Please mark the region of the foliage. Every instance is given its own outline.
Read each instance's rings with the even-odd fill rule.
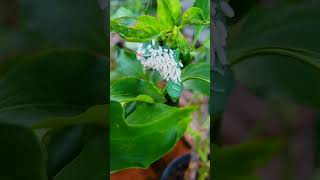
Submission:
[[[184,89],[195,91],[199,91],[209,95],[209,61],[205,58],[204,62],[200,63],[198,56],[202,54],[208,54],[208,48],[203,46],[200,48],[195,48],[192,42],[189,42],[183,31],[187,26],[194,27],[208,28],[209,24],[208,8],[203,9],[197,6],[191,7],[184,12],[181,11],[181,4],[180,0],[158,0],[156,8],[157,12],[156,16],[146,14],[137,14],[122,6],[117,11],[117,16],[111,18],[111,30],[117,34],[125,41],[125,45],[139,43],[143,43],[142,48],[146,50],[148,46],[158,48],[160,47],[173,50],[175,63],[183,63],[181,78],[182,82],[178,83],[171,81],[167,81],[164,87],[162,78],[157,71],[143,70],[139,62],[133,54],[131,50],[137,50],[136,46],[127,46],[119,49],[113,48],[119,52],[115,54],[115,68],[110,70],[113,75],[111,80],[110,95],[112,101],[110,108],[112,112],[110,119],[111,141],[110,163],[112,172],[134,167],[143,168],[147,168],[155,161],[159,159],[175,146],[176,142],[183,136],[191,120],[191,113],[197,109],[192,106],[182,107],[178,107],[179,98]],[[197,87],[197,82],[201,82],[202,87]],[[196,1],[202,3],[210,1]],[[123,64],[130,64],[129,68]],[[151,42],[154,38],[155,43]],[[145,13],[149,11],[145,9]]]
[[[3,3],[8,6],[3,9],[13,9],[14,13],[9,15],[14,19],[14,23],[3,23],[1,13],[0,30],[0,126],[2,148],[0,157],[1,161],[0,179],[24,179],[28,180],[67,179],[90,179],[94,180],[103,179],[106,175],[107,160],[102,158],[108,150],[105,146],[107,137],[107,121],[108,113],[107,98],[108,66],[106,54],[107,43],[106,39],[105,19],[104,14],[97,3],[85,0],[80,0],[76,4],[70,0],[58,1],[18,0],[13,3]],[[16,3],[19,8],[9,6]]]

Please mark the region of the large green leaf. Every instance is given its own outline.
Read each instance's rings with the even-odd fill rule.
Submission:
[[[46,175],[44,150],[38,141],[37,137],[30,129],[22,127],[15,125],[4,124],[0,124],[0,143],[3,145],[0,149],[0,179],[7,180],[22,180],[20,179],[29,180],[45,180],[47,179]]]
[[[252,179],[258,179],[254,177],[254,175],[256,170],[267,163],[274,155],[280,151],[284,143],[281,139],[267,139],[263,140],[252,140],[248,142],[238,145],[220,148],[214,146],[213,153],[213,159],[212,163],[213,173],[213,178],[215,179],[228,180],[232,179],[237,180],[243,180],[247,178],[251,180]]]
[[[319,3],[304,4],[298,3],[297,5],[283,6],[279,8],[267,9],[256,8],[250,12],[246,18],[237,26],[233,30],[230,37],[229,46],[229,51],[232,63],[236,63],[239,59],[247,59],[238,64],[234,64],[234,71],[238,80],[257,93],[266,97],[271,96],[275,93],[279,97],[302,104],[306,105],[319,107],[320,91],[319,76],[320,78],[319,63],[319,55],[320,49],[317,42],[320,40],[318,33],[320,30],[320,24],[317,17],[320,15],[319,7]]]
[[[59,129],[53,129],[47,132],[44,136],[42,140],[45,145],[47,153],[47,170],[48,178],[51,179],[64,167],[68,164],[75,158],[79,155],[84,145],[83,139],[83,135],[85,130],[85,128],[81,126],[73,126],[71,127],[67,127]]]
[[[132,17],[123,17],[112,19],[110,23],[110,27],[111,31],[117,32],[123,38],[128,41],[139,42],[143,42],[151,40],[153,37],[161,33],[163,27],[162,26],[158,19],[154,17],[146,15],[142,16],[138,17],[140,18]],[[129,23],[128,25],[128,21],[132,21],[132,20],[136,21],[132,24]]]
[[[36,129],[41,128],[60,128],[68,126],[84,124],[93,124],[107,126],[108,122],[108,105],[106,104],[104,105],[98,105],[91,107],[86,111],[78,115],[73,116],[69,117],[70,116],[64,117],[55,117],[45,118],[40,121],[41,122],[36,122],[32,124],[32,128]]]
[[[148,168],[152,163],[160,158],[170,150],[171,150],[176,143],[181,137],[186,129],[191,119],[191,113],[195,108],[181,108],[173,107],[163,104],[143,104],[137,107],[136,110],[125,119],[124,118],[123,110],[120,104],[115,102],[111,102],[109,110],[113,112],[110,117],[110,163],[112,172],[127,168],[137,167],[142,168]]]
[[[109,175],[107,171],[108,163],[107,155],[108,151],[107,146],[108,140],[107,136],[107,132],[105,129],[104,132],[100,132],[96,135],[92,137],[84,147],[78,157],[77,157],[70,163],[66,166],[55,176],[54,180],[70,180],[74,179],[81,180],[97,180],[106,179]]]
[[[193,91],[202,93],[209,96],[210,94],[210,65],[206,63],[194,63],[196,64],[191,64],[186,67],[182,72],[182,81],[184,81],[185,88]]]
[[[53,47],[66,48],[85,48],[95,50],[103,53],[106,52],[106,48],[108,43],[105,38],[107,34],[105,22],[105,16],[102,10],[100,9],[98,1],[94,2],[87,0],[82,0],[75,2],[71,0],[44,1],[40,0],[19,0],[20,13],[21,23],[26,31],[35,33],[38,36]]]
[[[157,15],[160,21],[163,25],[165,31],[171,30],[175,24],[176,26],[178,22],[180,17],[181,11],[181,5],[180,0],[157,0]]]
[[[115,101],[122,102],[137,101],[141,101],[145,102],[152,103],[155,101],[160,102],[164,102],[164,98],[160,90],[155,86],[149,82],[142,79],[136,78],[124,78],[122,79],[113,81],[110,88],[110,100]]]
[[[88,52],[79,50],[55,50],[32,56],[20,56],[0,62],[7,67],[0,76],[0,121],[3,122],[22,124],[28,126],[32,126],[32,124],[46,119],[58,117],[67,117],[76,116],[94,106],[107,104],[107,62],[105,58],[97,56]],[[94,115],[93,118],[101,120],[106,117],[100,116],[99,118]]]
[[[109,42],[106,41],[107,34],[104,14],[100,9],[98,3],[87,0],[81,0],[76,3],[70,0],[44,1],[38,0],[19,0],[15,3],[2,3],[1,6],[8,4],[8,7],[4,6],[3,9],[14,12],[8,14],[14,18],[12,23],[1,23],[0,28],[0,60],[7,56],[15,55],[21,53],[26,53],[35,52],[50,48],[85,48],[96,51],[100,53],[105,53]]]

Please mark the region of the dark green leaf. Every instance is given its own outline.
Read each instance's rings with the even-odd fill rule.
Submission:
[[[65,48],[85,48],[94,50],[105,53],[108,43],[105,38],[107,34],[105,22],[105,16],[102,10],[100,10],[98,1],[94,2],[86,0],[81,0],[76,3],[71,0],[45,1],[39,0],[19,0],[19,8],[21,9],[20,16],[22,25],[26,31],[35,33],[38,36],[42,38],[46,42],[54,47]]]
[[[101,133],[93,138],[86,144],[78,157],[76,158],[69,164],[65,167],[55,176],[54,180],[69,180],[73,179],[82,180],[99,180],[107,178],[110,175],[107,171],[108,162],[107,155],[108,151],[107,146],[108,141],[107,134],[107,130],[105,133]]]
[[[179,108],[173,107],[163,104],[143,104],[137,107],[135,111],[129,115],[125,121],[124,117],[123,110],[120,104],[115,102],[111,102],[110,109],[112,112],[110,119],[110,146],[111,144],[110,163],[112,172],[127,168],[134,167],[147,168],[155,161],[159,159],[171,149],[181,137],[184,133],[191,119],[191,113],[195,108]]]
[[[31,127],[33,123],[51,118],[62,117],[69,117],[76,116],[84,112],[93,106],[99,105],[103,105],[107,103],[107,62],[105,58],[96,56],[88,52],[77,50],[55,50],[40,54],[35,56],[19,57],[0,62],[5,64],[13,62],[1,77],[0,82],[0,121],[4,122],[22,124]],[[101,116],[100,120],[105,118]],[[98,119],[94,114],[94,118]],[[89,122],[91,119],[87,119]]]
[[[78,115],[70,117],[58,117],[46,118],[39,122],[35,122],[32,126],[32,128],[61,128],[67,126],[85,124],[94,124],[107,126],[108,122],[108,109],[107,104],[105,105],[100,105],[94,106],[90,108],[86,111]]]
[[[49,132],[44,135],[43,141],[46,146],[47,151],[48,155],[48,165],[47,170],[49,179],[53,179],[53,178],[62,168],[68,164],[75,158],[79,155],[84,145],[83,138],[82,139],[84,128],[79,126],[73,126],[71,127],[66,127],[66,128],[50,130]]]
[[[37,137],[30,129],[14,125],[0,124],[0,143],[3,145],[0,149],[0,167],[0,180],[20,180],[22,179],[27,180],[46,180],[45,159],[44,150],[38,141]]]

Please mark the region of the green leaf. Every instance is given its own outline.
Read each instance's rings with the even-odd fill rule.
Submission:
[[[93,3],[87,0],[81,0],[76,3],[71,0],[50,1],[34,0],[31,1],[27,0],[19,0],[18,2],[20,11],[19,13],[22,27],[24,28],[23,31],[32,32],[34,36],[40,38],[44,41],[41,45],[46,45],[50,44],[50,47],[67,48],[84,48],[94,50],[102,53],[106,53],[106,48],[109,42],[104,39],[107,35],[105,20],[105,15],[100,9],[98,2]]]
[[[149,41],[155,36],[159,35],[161,32],[163,28],[159,21],[159,20],[154,17],[146,15],[142,16],[138,17],[140,18],[130,17],[124,17],[113,19],[111,20],[110,25],[111,31],[117,32],[123,38],[128,41],[137,42],[142,42]],[[131,21],[129,20],[133,20],[135,21],[133,25],[131,24],[127,24],[126,21]]]
[[[54,50],[33,56],[20,56],[0,62],[0,68],[2,63],[13,63],[6,70],[4,74],[0,75],[0,122],[5,122],[25,125],[31,127],[34,123],[51,118],[76,116],[86,111],[94,106],[107,104],[107,60],[103,57],[99,57],[89,52],[78,50]],[[102,120],[104,117],[97,118],[95,114],[93,118]],[[87,119],[88,122],[93,119]]]
[[[182,72],[182,81],[185,81],[195,79],[203,81],[209,84],[210,84],[210,65],[207,63],[194,63],[196,64],[191,64],[186,67]]]
[[[196,64],[191,64],[186,67],[182,72],[182,80],[184,83],[186,89],[189,89],[193,91],[202,93],[208,96],[210,95],[210,65],[207,63],[194,63]]]
[[[123,78],[125,79],[116,80],[112,82],[110,89],[110,100],[114,101],[123,102],[136,101],[140,101],[149,103],[153,103],[154,101],[159,102],[164,102],[164,98],[160,90],[152,84],[142,79],[136,78]]]
[[[107,104],[105,105],[100,105],[94,106],[90,108],[86,111],[85,112],[75,116],[69,117],[56,117],[44,119],[43,120],[39,122],[35,122],[32,126],[32,128],[36,129],[41,128],[60,128],[73,125],[87,124],[91,124],[102,125],[107,126],[108,120],[108,109]]]
[[[197,7],[201,9],[203,12],[203,16],[205,19],[209,19],[210,17],[210,4],[209,0],[196,0],[193,6],[193,7]]]
[[[94,137],[92,137],[90,141],[86,144],[78,157],[77,157],[70,163],[65,167],[55,176],[54,180],[69,180],[73,179],[82,180],[100,180],[105,178],[109,176],[107,171],[108,161],[106,157],[106,153],[108,153],[107,145],[108,141],[107,134],[105,130],[105,133],[100,133]]]
[[[184,133],[191,119],[191,114],[194,110],[194,108],[179,108],[173,107],[163,104],[143,104],[137,107],[135,111],[128,116],[127,119],[124,119],[123,110],[120,104],[115,102],[111,102],[110,109],[112,112],[110,119],[110,148],[111,146],[110,159],[111,171],[114,172],[123,169],[135,167],[142,168],[147,168],[154,162],[171,150]]]
[[[183,83],[181,82],[176,83],[171,80],[169,80],[166,84],[166,88],[169,95],[171,97],[174,99],[178,99],[181,95],[183,91]]]
[[[189,25],[187,24],[194,25],[209,25],[210,23],[210,21],[209,20],[204,18],[203,11],[199,8],[196,7],[192,7],[188,9],[183,13],[182,20],[182,24],[185,25]]]
[[[0,169],[0,179],[7,180],[19,180],[23,179],[28,180],[47,180],[46,174],[45,165],[45,157],[43,148],[38,141],[37,137],[30,129],[15,125],[4,124],[0,124],[0,141],[3,145],[0,149],[1,168]]]
[[[168,31],[172,29],[175,24],[176,26],[178,22],[180,17],[181,11],[181,5],[180,0],[157,0],[157,15],[160,21],[163,25],[164,29],[164,31]]]
[[[280,151],[284,143],[281,139],[266,139],[264,140],[252,140],[243,144],[232,146],[220,148],[214,146],[213,155],[213,169],[214,167],[213,176],[214,179],[228,180],[232,179],[237,180],[243,180],[246,176],[250,179],[257,179],[253,176],[256,170],[271,160],[274,155]]]
[[[289,5],[271,9],[256,8],[250,12],[246,18],[236,27],[231,31],[235,34],[230,34],[229,51],[230,56],[234,62],[239,58],[243,59],[244,53],[249,53],[249,61],[245,60],[240,63],[233,66],[235,74],[238,80],[258,95],[264,97],[269,97],[275,94],[280,98],[296,103],[314,107],[319,107],[320,89],[319,79],[320,75],[319,69],[317,65],[319,61],[318,53],[320,52],[318,44],[320,40],[318,33],[320,30],[320,24],[318,18],[320,12],[317,7],[319,7],[319,3],[310,3],[306,4],[300,3],[293,5]],[[303,20],[308,18],[308,22]],[[277,47],[276,51],[274,47]]]
[[[75,158],[79,155],[84,145],[83,135],[85,130],[83,126],[74,126],[58,129],[53,129],[47,132],[44,136],[42,140],[46,147],[47,155],[48,159],[47,166],[48,179],[52,179],[61,169],[69,163]]]
[[[110,79],[114,79],[122,77],[127,76],[144,77],[143,69],[141,63],[137,60],[136,55],[132,53],[128,53],[121,49],[117,58],[116,67],[116,69],[112,72],[110,73],[113,73],[113,77]]]
[[[111,16],[111,20],[112,19],[123,17],[133,17],[134,15],[130,10],[124,7],[120,7],[114,14],[114,15]]]

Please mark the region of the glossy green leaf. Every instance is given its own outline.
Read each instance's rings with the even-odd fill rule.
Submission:
[[[264,140],[252,140],[248,142],[239,145],[224,147],[222,148],[214,147],[213,154],[213,178],[215,179],[228,180],[232,179],[237,180],[243,180],[246,178],[251,179],[255,179],[254,175],[256,171],[259,168],[264,165],[274,157],[281,149],[284,143],[281,139],[266,139]]]
[[[203,11],[199,8],[196,7],[192,7],[188,9],[183,13],[182,20],[182,24],[185,25],[189,25],[187,24],[194,25],[209,25],[210,23],[210,21],[209,20],[204,18]]]
[[[174,99],[178,99],[180,97],[182,93],[184,88],[183,87],[183,83],[181,82],[176,83],[171,80],[169,80],[166,84],[166,88],[169,95],[171,97]]]
[[[15,125],[4,124],[0,123],[0,141],[2,145],[0,149],[0,160],[1,158],[0,167],[0,179],[7,180],[22,180],[20,179],[29,180],[46,180],[45,157],[43,148],[40,144],[37,137],[30,129]]]
[[[320,15],[318,8],[320,3],[316,3],[301,4],[282,6],[278,8],[270,9],[256,8],[250,12],[246,18],[236,27],[233,30],[228,43],[230,45],[229,53],[232,61],[236,62],[238,58],[244,59],[244,53],[248,53],[249,56],[241,63],[234,65],[234,71],[238,80],[258,95],[265,97],[276,95],[292,102],[310,106],[319,107],[320,89],[319,80],[320,74],[318,66],[320,49],[317,42],[320,41],[318,34],[320,30],[320,24],[317,17]]]
[[[149,167],[152,163],[160,158],[173,148],[176,143],[184,133],[191,119],[191,114],[194,110],[194,108],[179,108],[170,106],[163,104],[143,104],[137,107],[135,111],[133,112],[125,119],[124,118],[123,110],[120,104],[115,102],[111,102],[109,110],[113,112],[110,118],[110,159],[111,171],[114,172],[119,170],[133,167],[144,168]]]
[[[105,178],[109,176],[109,172],[107,172],[108,160],[105,155],[108,153],[107,145],[108,141],[107,134],[106,130],[105,133],[101,133],[91,138],[87,144],[86,144],[81,152],[78,157],[77,157],[70,163],[66,166],[57,174],[53,180],[69,180],[73,179],[82,180],[100,180]]]
[[[34,56],[21,56],[1,62],[0,64],[13,62],[0,79],[0,122],[5,122],[25,125],[30,126],[37,122],[51,118],[76,116],[86,111],[94,106],[107,104],[107,63],[106,59],[85,51],[77,50],[53,50]],[[94,114],[92,119],[99,119]],[[100,120],[105,117],[99,117]],[[89,122],[91,119],[87,119]]]
[[[180,17],[181,11],[181,5],[180,0],[157,0],[157,15],[160,21],[163,25],[165,31],[171,30],[175,24],[176,26],[178,22]]]
[[[163,28],[159,20],[154,17],[146,15],[142,16],[138,17],[140,18],[132,17],[124,17],[113,19],[112,19],[110,23],[110,27],[111,31],[118,33],[121,37],[128,41],[137,42],[143,42],[151,40],[154,36],[156,36],[161,33],[161,32]],[[130,20],[134,20],[133,26],[132,24],[128,24],[125,22]]]
[[[110,89],[110,100],[115,101],[122,102],[137,101],[141,101],[149,103],[153,103],[154,101],[159,102],[164,102],[164,98],[160,90],[155,86],[149,82],[142,79],[136,78],[123,78],[125,79],[116,80],[112,82]]]

